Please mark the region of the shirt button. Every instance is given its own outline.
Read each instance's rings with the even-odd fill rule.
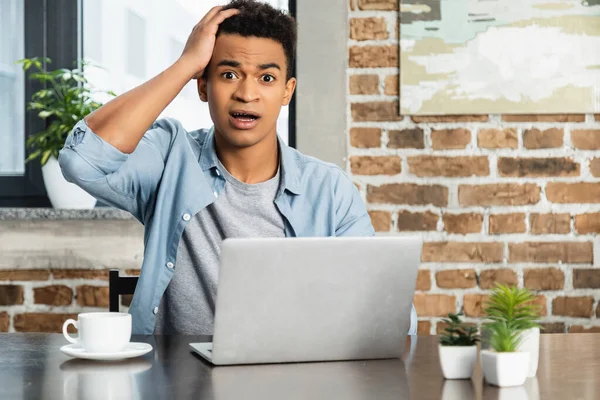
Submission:
[[[215,198],[218,198],[218,194],[215,190],[213,193]]]
[[[172,269],[174,268],[174,264],[171,262],[169,262],[166,264],[167,268]]]
[[[189,221],[191,218],[190,214],[186,213],[182,216],[182,217],[184,221]]]
[[[220,171],[217,169],[216,170],[216,175],[219,176],[221,175]]]
[[[153,309],[153,313],[156,314],[157,314],[159,309],[157,308],[159,307],[156,307]]]

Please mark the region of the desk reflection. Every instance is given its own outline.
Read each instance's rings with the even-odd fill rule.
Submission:
[[[382,360],[362,361],[266,365],[214,367],[211,371],[211,380],[214,399],[246,399],[250,400],[272,398],[299,399],[369,399],[380,398],[411,399],[404,364],[401,360]]]
[[[102,362],[86,360],[72,359],[61,364],[60,369],[63,379],[63,399],[78,399],[93,400],[97,399],[110,400],[114,399],[133,400],[142,399],[136,387],[135,376],[152,368],[152,362],[144,357],[139,359],[116,362]]]

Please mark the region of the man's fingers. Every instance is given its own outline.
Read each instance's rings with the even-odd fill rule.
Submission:
[[[212,8],[211,8],[207,14],[199,21],[199,25],[201,23],[210,21],[213,17],[219,13],[219,11],[224,7],[222,6],[216,6]]]
[[[213,23],[218,25],[220,24],[226,19],[230,17],[239,13],[239,9],[228,9],[220,12],[210,20],[211,25]]]

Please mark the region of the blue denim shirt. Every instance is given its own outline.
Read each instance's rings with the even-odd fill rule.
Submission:
[[[215,201],[223,189],[226,181],[218,168],[213,129],[187,132],[177,120],[162,119],[156,121],[145,134],[132,154],[123,153],[95,134],[83,120],[75,125],[59,155],[59,161],[63,174],[68,181],[76,184],[98,199],[115,207],[129,212],[144,225],[144,259],[140,275],[130,308],[134,334],[153,334],[157,311],[162,296],[176,268],[175,261],[180,238],[191,217]],[[275,204],[283,217],[286,237],[331,236],[373,236],[374,232],[369,215],[353,182],[339,167],[302,154],[279,141],[282,183],[275,199]],[[410,334],[415,334],[417,322],[413,306]]]

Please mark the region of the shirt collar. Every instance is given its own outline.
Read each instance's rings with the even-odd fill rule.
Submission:
[[[281,171],[282,187],[286,190],[298,195],[301,194],[301,189],[299,177],[299,170],[293,150],[283,142],[278,135],[278,144],[280,152],[281,162]],[[213,125],[208,132],[205,138],[203,147],[200,155],[199,164],[204,171],[217,167],[218,163],[218,159],[215,148],[215,134]]]

